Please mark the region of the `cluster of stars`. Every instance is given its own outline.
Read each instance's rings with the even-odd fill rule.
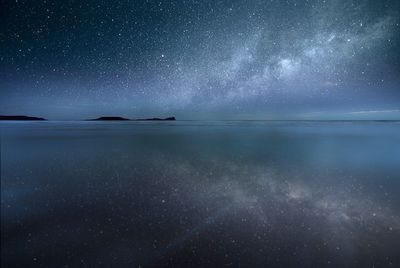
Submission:
[[[20,0],[6,5],[6,22],[1,44],[2,85],[2,94],[8,98],[23,94],[35,99],[39,96],[54,98],[58,103],[62,99],[105,100],[112,105],[128,109],[132,106],[150,109],[154,111],[184,109],[205,105],[210,109],[237,106],[246,110],[249,103],[251,107],[260,107],[266,104],[274,105],[299,94],[319,100],[332,87],[348,91],[350,95],[354,93],[354,88],[384,88],[397,76],[396,59],[392,56],[398,52],[398,38],[399,26],[397,4],[392,0],[378,5],[373,1],[358,2],[332,1],[239,1],[234,3],[219,1],[162,1],[70,2],[44,1],[38,4]],[[20,99],[21,107],[26,100]]]

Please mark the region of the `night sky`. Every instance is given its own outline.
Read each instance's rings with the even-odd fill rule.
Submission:
[[[70,120],[106,115],[118,115],[132,118],[173,115],[181,119],[400,119],[400,0],[344,1],[340,0],[290,1],[218,1],[214,0],[150,1],[129,0],[121,1],[30,1],[16,0],[2,2],[0,46],[0,114],[23,114],[63,120]]]

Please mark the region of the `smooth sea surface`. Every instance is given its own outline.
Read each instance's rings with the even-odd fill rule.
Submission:
[[[400,123],[372,121],[327,122],[317,121],[202,121],[147,122],[4,122],[0,123],[1,139],[1,267],[291,267],[400,267]]]

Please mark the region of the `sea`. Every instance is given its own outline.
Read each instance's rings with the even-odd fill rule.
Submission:
[[[400,121],[154,121],[142,122],[52,121],[18,122],[0,122],[1,168],[1,267],[290,267],[400,267]]]

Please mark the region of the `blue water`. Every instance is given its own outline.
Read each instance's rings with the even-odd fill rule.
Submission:
[[[222,267],[400,267],[400,122],[353,122],[195,121],[178,121],[174,122],[4,122],[0,124],[1,134],[1,267],[100,267]]]

